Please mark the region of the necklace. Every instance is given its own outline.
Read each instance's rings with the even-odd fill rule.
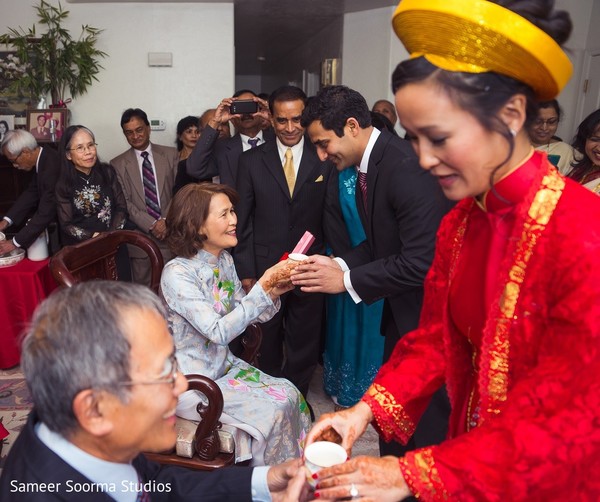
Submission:
[[[78,177],[85,182],[86,186],[89,186],[90,179],[91,175],[91,173],[86,175],[80,171],[78,173]]]

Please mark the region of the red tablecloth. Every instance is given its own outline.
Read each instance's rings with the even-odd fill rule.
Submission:
[[[50,260],[36,261],[25,259],[15,265],[7,267],[0,267],[0,368],[10,368],[20,363],[20,344],[22,332],[30,320],[37,305],[51,293],[57,286],[51,275],[48,264]]]

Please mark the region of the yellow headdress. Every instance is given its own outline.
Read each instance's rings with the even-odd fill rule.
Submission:
[[[572,64],[558,44],[546,33],[516,13],[486,0],[402,0],[394,14],[392,23],[395,31],[412,58],[423,56],[434,65],[445,70],[475,73],[491,71],[511,77],[529,85],[540,100],[551,100],[564,88],[572,73]]]

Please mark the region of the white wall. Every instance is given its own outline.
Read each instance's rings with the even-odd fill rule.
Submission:
[[[344,19],[342,65],[342,83],[360,92],[365,98],[370,108],[379,99],[387,99],[393,102],[393,96],[390,85],[391,74],[397,63],[409,56],[393,32],[391,22],[394,7],[386,7],[372,10],[345,14]]]
[[[344,30],[342,83],[362,92],[370,107],[377,99],[386,98],[393,101],[390,85],[390,77],[397,63],[407,58],[407,53],[393,32],[391,25],[391,20],[395,7],[389,7],[347,14],[344,18]],[[600,45],[600,39],[596,28],[600,23],[600,0],[556,0],[556,8],[567,10],[570,14],[575,27],[567,45],[568,54],[574,66],[574,71],[571,80],[558,98],[565,115],[557,132],[566,140],[570,140],[579,121],[576,111],[582,96],[581,86],[585,52],[593,45],[597,49]]]
[[[63,8],[70,11],[67,25],[73,35],[79,35],[82,23],[105,29],[100,38],[99,48],[110,55],[102,63],[104,68],[87,93],[68,104],[72,114],[71,124],[81,123],[91,128],[96,135],[100,157],[107,161],[128,147],[119,125],[121,113],[128,107],[141,107],[150,117],[165,120],[166,131],[152,131],[152,142],[174,146],[176,125],[179,119],[190,114],[198,115],[206,109],[217,105],[223,97],[234,93],[233,4],[229,3],[130,3],[70,4],[62,1]],[[6,27],[31,26],[36,19],[32,1],[12,0],[0,0],[1,23],[0,32],[6,32]],[[150,68],[147,63],[147,52],[172,52],[174,65],[169,68]]]

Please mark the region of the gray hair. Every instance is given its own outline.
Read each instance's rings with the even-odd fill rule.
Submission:
[[[118,384],[130,380],[130,344],[122,322],[124,313],[129,309],[136,308],[155,312],[165,318],[165,311],[160,299],[149,288],[137,284],[114,281],[89,281],[55,292],[37,308],[23,342],[21,365],[39,417],[50,429],[66,437],[79,426],[72,408],[73,400],[80,391],[91,388],[104,390],[113,393],[123,402],[128,402],[129,388]]]
[[[15,157],[21,154],[22,151],[26,148],[34,151],[38,146],[36,139],[31,133],[25,130],[18,129],[16,130],[11,130],[6,133],[0,147],[0,152],[5,150]]]

